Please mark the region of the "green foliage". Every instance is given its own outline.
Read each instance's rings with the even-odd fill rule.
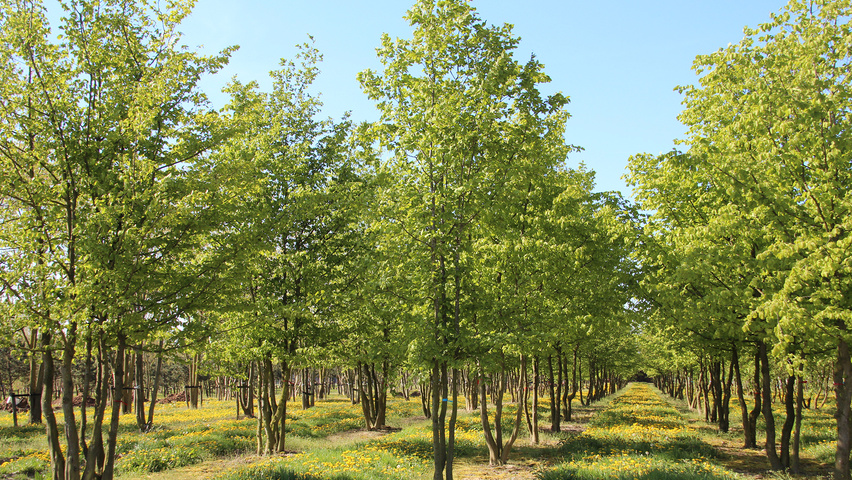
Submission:
[[[679,143],[683,150],[656,156],[639,154],[631,159],[629,179],[644,209],[652,211],[641,255],[650,272],[645,287],[656,308],[652,318],[688,337],[684,343],[714,350],[726,344],[765,341],[775,345],[775,355],[796,357],[791,369],[850,336],[847,326],[852,318],[852,304],[843,293],[852,281],[849,248],[849,198],[845,193],[852,183],[849,155],[852,98],[845,76],[851,64],[847,46],[852,36],[850,2],[832,0],[807,3],[794,0],[758,28],[746,28],[744,40],[710,54],[696,57],[693,68],[699,76],[697,85],[680,87],[685,107],[679,118],[689,128],[687,138]]]
[[[236,133],[213,157],[212,168],[216,176],[229,179],[221,192],[227,230],[227,241],[239,246],[239,256],[232,259],[230,289],[219,303],[217,317],[225,321],[224,330],[234,333],[221,339],[219,354],[225,362],[243,364],[248,360],[271,357],[295,360],[297,352],[310,358],[312,348],[330,343],[337,329],[330,314],[343,303],[337,297],[350,279],[345,267],[358,245],[355,208],[360,182],[355,169],[355,159],[349,155],[349,125],[347,121],[317,120],[322,102],[308,90],[319,73],[320,53],[308,44],[302,46],[296,62],[282,60],[281,68],[270,73],[274,84],[271,92],[260,92],[255,82],[243,84],[236,80],[225,90],[232,96],[227,108]]]

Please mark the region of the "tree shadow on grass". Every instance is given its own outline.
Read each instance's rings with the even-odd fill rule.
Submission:
[[[562,455],[568,458],[596,455],[604,456],[626,454],[649,455],[670,460],[675,460],[705,458],[716,458],[719,453],[717,449],[696,437],[688,436],[680,436],[660,441],[652,441],[617,437],[613,438],[602,438],[583,435],[576,435],[568,438],[560,445],[559,450]]]

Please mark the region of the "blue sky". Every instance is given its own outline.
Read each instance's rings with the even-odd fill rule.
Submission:
[[[472,0],[481,18],[493,24],[513,23],[514,33],[523,39],[515,57],[523,62],[534,52],[553,81],[544,92],[560,91],[571,98],[566,140],[586,150],[571,155],[566,163],[573,167],[583,162],[597,173],[597,189],[629,192],[622,179],[629,156],[639,152],[658,153],[672,150],[674,139],[683,137],[684,127],[675,119],[682,108],[680,95],[673,90],[676,86],[696,83],[697,78],[691,68],[695,56],[712,52],[743,39],[742,28],[767,22],[771,13],[779,11],[787,3],[781,0],[678,0],[628,1]],[[316,87],[324,102],[324,115],[338,118],[348,110],[356,121],[379,118],[370,100],[361,92],[355,75],[366,68],[381,69],[375,53],[383,31],[394,37],[410,37],[411,28],[402,17],[414,0],[315,0],[311,1],[199,0],[191,16],[183,23],[184,43],[207,52],[218,51],[230,45],[240,45],[227,68],[202,84],[215,106],[223,106],[227,98],[218,92],[233,75],[243,81],[258,80],[265,89],[269,89],[268,71],[278,68],[280,57],[292,58],[296,44],[306,42],[310,33],[324,57]]]

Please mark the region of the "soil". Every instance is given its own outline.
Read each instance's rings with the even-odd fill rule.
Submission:
[[[157,400],[157,404],[168,404],[178,402],[186,402],[186,392],[179,392],[174,394],[173,394],[161,399]]]
[[[78,407],[82,406],[83,402],[83,398],[82,394],[77,396],[73,397],[72,402],[73,406]],[[52,406],[54,410],[62,407],[62,401],[60,397],[52,402]],[[88,397],[86,404],[87,407],[95,407],[96,403],[94,398]]]

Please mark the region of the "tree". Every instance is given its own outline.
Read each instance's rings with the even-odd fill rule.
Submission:
[[[376,137],[389,154],[381,168],[394,178],[396,184],[382,193],[384,217],[405,233],[403,239],[417,260],[418,318],[422,319],[421,356],[429,361],[432,378],[432,424],[435,479],[452,478],[452,471],[460,362],[465,356],[469,319],[462,319],[463,303],[469,300],[470,258],[473,230],[482,212],[490,208],[504,192],[517,164],[538,156],[532,151],[552,128],[561,126],[566,98],[559,94],[542,99],[536,84],[548,81],[541,64],[533,59],[523,66],[510,57],[518,42],[508,25],[501,27],[488,26],[467,2],[456,0],[420,0],[408,12],[406,17],[414,29],[413,38],[392,40],[384,35],[378,54],[385,68],[381,75],[368,70],[359,75],[363,90],[378,104],[382,119],[373,126]]]
[[[123,389],[121,360],[128,346],[167,324],[181,321],[174,312],[188,310],[212,284],[219,249],[198,250],[213,220],[203,191],[196,188],[205,181],[196,166],[220,139],[217,117],[206,110],[204,98],[195,87],[200,77],[223,66],[228,53],[206,58],[179,47],[178,23],[189,13],[189,6],[171,4],[165,8],[145,2],[113,1],[95,3],[68,1],[58,38],[51,34],[42,3],[22,0],[2,3],[0,39],[0,89],[0,205],[3,221],[0,240],[3,254],[2,282],[17,314],[30,318],[39,332],[39,348],[43,355],[43,403],[54,478],[112,478],[118,420],[118,402],[114,406],[105,450],[101,430],[109,392],[108,365],[115,364],[115,390]],[[82,343],[89,359],[93,351],[98,355],[101,376],[90,440],[84,414],[79,431],[71,397],[74,391],[72,365]],[[56,355],[61,369],[66,452],[61,451],[56,419],[51,408]],[[87,457],[83,473],[81,455]]]
[[[685,109],[679,119],[690,128],[685,144],[692,171],[711,181],[699,185],[713,190],[720,204],[729,204],[727,218],[740,220],[726,226],[714,221],[721,236],[747,228],[760,233],[751,256],[756,269],[737,294],[755,298],[743,324],[748,330],[778,337],[777,352],[787,352],[798,338],[816,339],[835,348],[835,386],[838,441],[834,474],[837,479],[850,479],[850,401],[852,394],[852,363],[850,353],[852,306],[847,294],[852,278],[849,226],[849,190],[852,177],[849,156],[852,92],[848,87],[849,52],[852,6],[846,1],[792,2],[758,29],[746,29],[743,41],[696,59],[694,68],[700,76],[699,85],[683,88]],[[760,368],[768,375],[768,364],[763,360]],[[782,467],[780,460],[773,467]]]
[[[220,194],[228,199],[229,241],[241,246],[241,253],[232,263],[232,283],[238,287],[230,293],[230,305],[219,304],[228,320],[235,348],[246,349],[256,365],[259,406],[258,423],[258,454],[284,451],[288,385],[294,368],[305,367],[311,349],[331,340],[325,336],[337,330],[331,321],[331,312],[341,304],[329,301],[345,284],[345,260],[357,245],[357,230],[352,227],[359,182],[350,153],[349,121],[317,120],[322,102],[308,91],[319,72],[321,54],[308,44],[302,46],[297,59],[300,63],[282,60],[281,69],[271,72],[274,87],[270,93],[260,92],[256,83],[243,84],[235,80],[228,88],[233,100],[228,106],[236,132],[216,155],[216,175],[231,179]],[[303,406],[310,407],[313,394],[311,376],[303,373]],[[282,390],[277,400],[274,378],[275,364],[283,377]]]

